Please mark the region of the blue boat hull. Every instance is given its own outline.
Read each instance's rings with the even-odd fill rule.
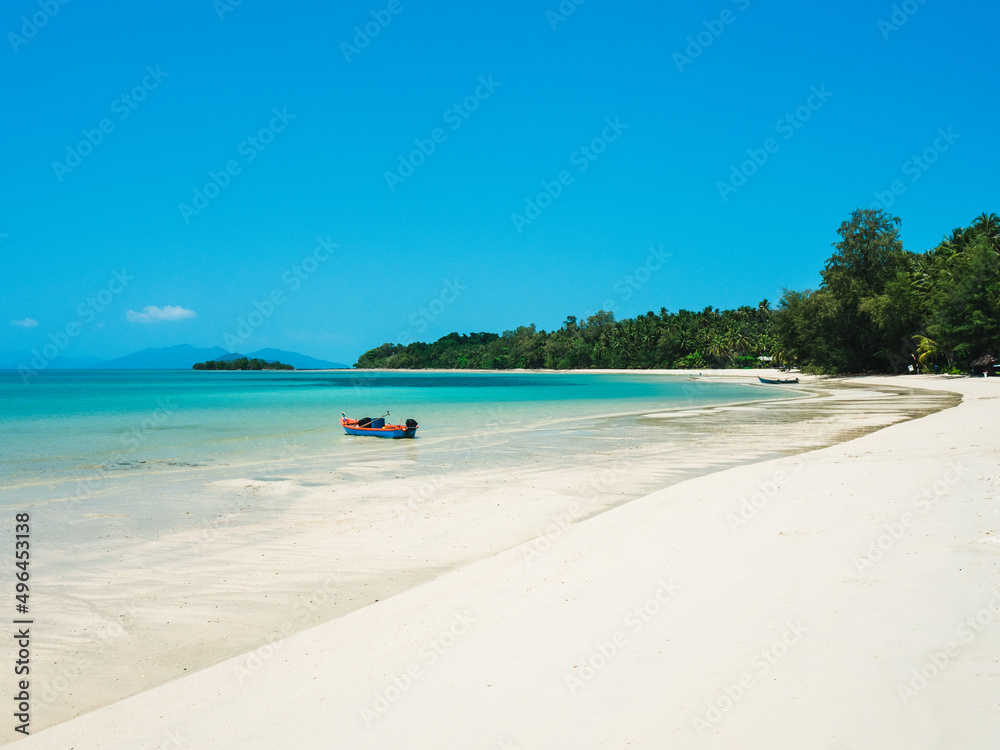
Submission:
[[[363,429],[344,426],[345,432],[350,435],[361,436],[367,436],[392,439],[413,438],[417,428],[409,429],[389,430]]]
[[[358,425],[358,420],[346,418],[346,414],[342,411],[341,425],[349,436],[368,436],[391,439],[414,438],[419,425],[413,420],[407,420],[405,424],[385,424],[384,416],[374,420],[369,419],[361,420],[365,426]]]

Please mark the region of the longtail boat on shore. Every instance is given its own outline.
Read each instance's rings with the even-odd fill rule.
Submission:
[[[342,411],[341,425],[349,435],[397,439],[406,438],[414,438],[419,423],[412,419],[407,419],[404,425],[398,425],[386,424],[385,417],[389,416],[388,412],[381,417],[374,419],[368,417],[360,419],[349,419]]]
[[[759,376],[758,378],[762,384],[796,384],[800,381],[797,377],[793,378],[766,378]]]

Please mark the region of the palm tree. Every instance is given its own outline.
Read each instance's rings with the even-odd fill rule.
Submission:
[[[750,338],[747,333],[746,329],[741,327],[732,336],[731,341],[733,350],[739,355],[745,354],[752,349],[752,344]]]
[[[689,354],[695,348],[696,343],[689,327],[682,325],[678,325],[677,342],[682,354]]]
[[[1000,252],[1000,218],[994,213],[988,213],[984,212],[972,222],[972,228],[983,235],[995,251]]]
[[[771,313],[771,308],[769,300],[765,299],[759,302],[756,311],[756,317],[758,324],[763,325],[768,321]]]
[[[772,360],[772,366],[785,365],[788,361],[788,355],[781,343],[776,341],[771,345],[768,353]]]
[[[939,250],[943,251],[946,255],[950,255],[961,252],[968,240],[965,228],[954,228],[950,235],[946,236],[938,246]]]
[[[942,347],[935,341],[923,335],[916,335],[912,337],[917,345],[918,363],[927,368],[942,354]]]
[[[707,352],[711,357],[715,359],[720,363],[724,362],[728,353],[729,349],[726,342],[721,336],[716,335],[710,337],[707,344]]]

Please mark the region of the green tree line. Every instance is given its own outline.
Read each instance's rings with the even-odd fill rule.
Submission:
[[[819,289],[801,292],[785,291],[774,320],[774,333],[781,346],[780,357],[816,371],[834,373],[907,371],[911,365],[922,370],[967,371],[973,361],[987,354],[996,356],[1000,335],[1000,216],[984,212],[967,227],[954,229],[934,248],[921,254],[905,251],[899,238],[899,219],[879,210],[858,210],[837,230],[840,238],[822,272]]]
[[[194,364],[192,369],[197,370],[295,370],[293,366],[277,362],[268,362],[257,358],[249,359],[244,357],[224,361],[214,360]]]
[[[635,318],[616,320],[611,312],[600,311],[582,321],[570,315],[556,331],[537,330],[534,324],[497,333],[451,333],[432,343],[384,344],[363,354],[354,367],[401,369],[445,368],[483,369],[547,368],[554,369],[736,368],[760,366],[759,357],[770,357],[774,363],[827,373],[898,372],[909,369],[965,371],[982,354],[996,354],[1000,335],[1000,217],[983,213],[967,227],[953,230],[938,246],[922,254],[905,251],[899,238],[899,219],[879,210],[858,209],[837,229],[839,239],[822,272],[818,290],[785,291],[775,309],[765,299],[754,307],[650,312]]]

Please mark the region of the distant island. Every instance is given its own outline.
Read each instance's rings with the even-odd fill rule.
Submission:
[[[251,359],[244,357],[227,360],[212,360],[204,362],[195,363],[191,368],[195,370],[296,370],[292,365],[285,364],[278,362],[270,362],[255,358]]]
[[[151,370],[181,370],[190,371],[195,363],[213,360],[227,360],[243,357],[271,362],[278,361],[289,364],[297,370],[338,369],[347,369],[350,365],[316,358],[295,352],[272,348],[268,348],[247,352],[230,352],[220,347],[196,347],[189,344],[182,344],[168,347],[149,348],[121,357],[110,360],[103,360],[93,357],[70,358],[61,355],[53,359],[42,361],[40,352],[22,350],[0,351],[0,370],[25,368],[44,369]]]
[[[741,368],[784,365],[815,373],[914,372],[992,372],[1000,349],[1000,216],[984,212],[967,227],[952,230],[935,248],[921,254],[905,250],[899,237],[900,220],[879,209],[856,209],[837,231],[840,238],[822,271],[819,290],[785,291],[776,310],[766,301],[728,311],[707,307],[702,312],[661,310],[618,321],[610,311],[599,311],[582,321],[570,315],[558,330],[548,332],[529,325],[498,333],[451,333],[432,343],[384,344],[362,354],[355,368],[422,369],[426,368],[497,369],[676,369]]]

